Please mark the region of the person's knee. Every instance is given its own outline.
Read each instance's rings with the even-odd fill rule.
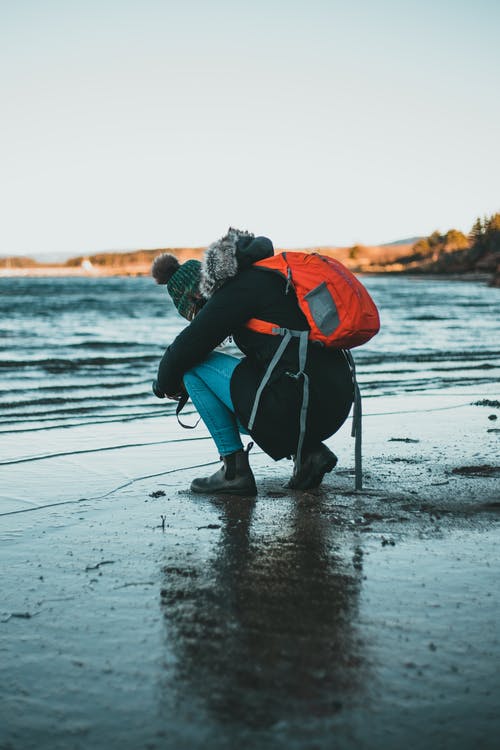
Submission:
[[[199,381],[199,377],[196,373],[196,368],[193,368],[185,373],[183,376],[183,383],[185,388],[189,393],[190,387],[194,385],[196,381]]]
[[[188,379],[192,381],[194,379],[203,380],[203,377],[202,377],[204,369],[211,363],[211,354],[209,354],[207,358],[201,362],[195,365],[183,375],[184,380]]]

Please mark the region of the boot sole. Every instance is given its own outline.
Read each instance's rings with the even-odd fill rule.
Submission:
[[[191,484],[190,491],[196,494],[201,494],[209,496],[220,495],[244,497],[253,497],[258,494],[256,488],[250,489],[227,488],[216,490],[195,487]]]

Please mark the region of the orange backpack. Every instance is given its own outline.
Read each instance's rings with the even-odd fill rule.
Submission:
[[[342,349],[350,366],[353,380],[354,400],[352,435],[355,439],[355,489],[362,489],[361,443],[361,421],[362,411],[360,390],[356,379],[355,364],[352,356],[348,350],[366,343],[379,331],[380,325],[379,315],[375,304],[362,283],[338,260],[325,256],[300,252],[284,252],[256,262],[252,266],[280,273],[287,281],[285,293],[294,290],[298,303],[308,322],[309,330],[297,331],[281,328],[272,323],[253,318],[246,322],[246,327],[259,333],[281,335],[282,340],[271,361],[257,391],[249,421],[249,430],[253,428],[262,392],[269,380],[274,369],[292,338],[299,338],[299,370],[293,377],[303,379],[303,398],[300,416],[300,432],[295,461],[295,470],[299,470],[306,425],[309,390],[308,376],[305,371],[307,356],[308,341],[319,342],[327,347]]]
[[[301,252],[284,252],[254,263],[252,267],[259,267],[278,272],[287,279],[287,292],[290,287],[294,289],[298,303],[308,322],[310,328],[308,339],[332,348],[350,349],[366,343],[379,331],[380,321],[376,306],[365,287],[342,263],[331,257]],[[246,323],[247,327],[257,332],[271,334],[275,332],[273,324],[253,318]]]

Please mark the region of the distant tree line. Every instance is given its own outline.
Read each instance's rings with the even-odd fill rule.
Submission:
[[[133,265],[139,265],[151,263],[154,258],[161,251],[157,250],[142,250],[127,252],[112,252],[95,254],[93,255],[72,257],[64,265],[71,267],[77,267],[81,266],[83,261],[88,260],[95,266],[110,268],[110,267],[117,268]]]
[[[444,234],[436,231],[414,243],[409,254],[399,261],[405,266],[411,266],[414,271],[445,273],[459,273],[475,271],[498,273],[500,265],[500,213],[495,213],[491,217],[477,218],[467,236],[457,229],[450,229]]]
[[[7,257],[0,258],[0,268],[8,269],[13,268],[32,268],[38,265],[34,260],[28,257],[20,256],[11,256]]]
[[[471,243],[470,254],[469,254],[471,262],[496,263],[496,269],[500,261],[500,213],[496,213],[491,216],[483,219],[478,218],[474,224],[469,235]]]
[[[417,240],[411,247],[406,255],[398,256],[397,263],[400,269],[414,272],[441,273],[461,273],[475,271],[493,273],[493,285],[500,286],[500,213],[476,219],[468,235],[456,229],[449,229],[445,234],[435,231],[428,236]],[[64,265],[68,267],[80,267],[84,261],[89,261],[96,267],[119,270],[134,266],[148,266],[157,255],[163,252],[168,252],[182,258],[188,253],[188,257],[201,255],[202,248],[169,248],[167,249],[141,250],[126,252],[111,252],[71,258]],[[370,250],[362,245],[355,245],[346,250],[346,258],[351,261],[363,261],[364,270],[370,270],[370,264],[392,264],[394,260],[383,260],[375,247]],[[0,258],[0,269],[28,268],[55,265],[39,263],[28,257],[15,256]]]
[[[423,259],[430,256],[436,260],[441,254],[466,249],[470,245],[468,237],[458,230],[454,229],[450,229],[444,235],[436,231],[427,237],[419,240],[413,245],[412,249],[415,257]]]

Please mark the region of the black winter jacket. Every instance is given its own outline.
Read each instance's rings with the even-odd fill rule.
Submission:
[[[257,333],[245,327],[245,322],[252,318],[262,319],[290,329],[304,330],[308,328],[306,319],[299,307],[293,291],[285,292],[286,282],[279,274],[262,268],[252,267],[237,274],[217,290],[190,324],[181,332],[167,349],[160,363],[157,378],[158,390],[171,396],[179,392],[184,374],[207,357],[210,352],[230,335],[244,356],[234,371],[231,381],[231,395],[237,416],[243,425],[247,427],[258,386],[282,337]],[[289,377],[298,371],[298,340],[292,340],[263,392],[251,436],[262,449],[275,460],[295,454],[299,435],[299,417],[302,400],[302,380]],[[349,366],[342,351],[330,350],[309,342],[306,370],[309,376],[310,395],[304,449],[312,448],[337,431],[347,418],[353,401],[353,385]]]

